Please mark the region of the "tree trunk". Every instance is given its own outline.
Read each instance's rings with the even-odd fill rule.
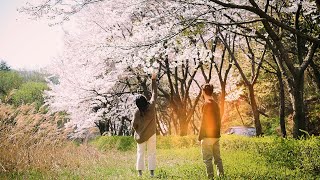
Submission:
[[[239,116],[241,120],[243,126],[247,126],[246,125],[239,110],[238,103],[238,101],[237,101],[234,103],[232,104],[234,105]]]
[[[221,89],[220,104],[220,114],[221,120],[223,119],[224,111],[225,99],[226,93],[225,86],[226,86],[224,82],[222,85],[221,83]]]
[[[313,71],[314,77],[314,81],[316,84],[318,88],[319,91],[320,89],[320,71],[317,65],[312,61],[311,60],[310,65]]]
[[[178,134],[179,132],[178,122],[177,117],[178,119],[178,115],[176,115],[172,110],[170,120],[171,123],[172,121],[175,132],[175,134]]]
[[[179,109],[179,111],[177,115],[179,119],[179,134],[180,136],[184,136],[188,135],[188,125],[189,123],[187,117],[187,110],[183,107],[182,107],[183,105],[181,104],[179,105],[183,108]]]
[[[125,121],[121,120],[121,124],[117,134],[119,135],[117,136],[123,136],[124,135],[123,131],[124,133],[124,122]]]
[[[286,134],[285,119],[285,97],[284,86],[282,76],[280,72],[277,75],[279,83],[279,91],[280,103],[279,116],[280,122],[280,126],[283,139],[284,138],[286,138]]]
[[[188,135],[188,124],[189,124],[187,120],[187,118],[186,111],[181,109],[178,115],[179,121],[179,134],[180,136],[184,136]]]
[[[106,125],[107,125],[105,121],[98,120],[100,121],[96,122],[95,123],[95,124],[98,128],[101,136],[102,134],[103,136],[103,134],[106,130]]]
[[[298,138],[305,135],[306,127],[306,121],[304,107],[304,100],[303,96],[304,90],[304,74],[303,72],[296,76],[296,77],[292,83],[293,85],[293,87],[290,92],[290,96],[293,108],[293,120],[294,124],[293,131],[293,136],[294,138]]]
[[[260,121],[259,114],[255,98],[254,90],[253,85],[249,85],[248,87],[249,91],[249,95],[250,101],[251,106],[254,118],[254,122],[256,130],[256,134],[257,136],[261,136],[262,134],[262,129]]]
[[[161,123],[158,117],[159,117],[156,113],[156,126],[157,124],[156,133],[158,135],[160,135],[160,132],[163,136],[164,135],[166,134],[164,130],[162,129],[161,124]]]
[[[181,120],[180,123],[180,131],[179,135],[182,136],[186,136],[188,133],[188,124],[185,120]]]
[[[179,135],[182,136],[186,136],[188,133],[188,124],[186,115],[184,110],[180,110],[182,111],[179,114]]]

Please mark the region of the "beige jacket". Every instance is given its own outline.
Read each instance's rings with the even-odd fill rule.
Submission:
[[[153,135],[156,133],[156,110],[155,110],[157,95],[157,89],[156,80],[152,80],[152,96],[149,102],[150,103],[148,108],[142,117],[139,110],[138,110],[134,113],[133,128],[135,132],[134,135],[135,140],[140,144],[146,141]]]

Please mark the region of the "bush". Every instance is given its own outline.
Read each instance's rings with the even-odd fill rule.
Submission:
[[[18,89],[21,85],[23,83],[23,79],[17,72],[13,71],[0,71],[0,99],[4,100],[4,97],[8,95],[14,89]]]
[[[283,167],[295,170],[299,169],[309,173],[318,174],[320,173],[320,161],[318,161],[320,154],[320,137],[311,137],[308,139],[295,140],[297,139],[285,139],[277,137],[250,137],[229,135],[221,137],[220,144],[222,151],[245,152],[255,157],[262,157],[272,169],[276,165],[279,167]],[[102,136],[91,142],[100,149],[104,150],[111,149],[115,149],[123,151],[132,150],[136,147],[136,143],[132,137],[114,136]],[[182,137],[178,136],[157,136],[157,149],[179,149],[195,147],[200,147],[200,144],[197,140],[197,136],[186,136]],[[259,162],[261,159],[257,159]]]
[[[249,150],[253,150],[253,151],[258,153],[262,151],[269,145],[270,145],[273,139],[273,137],[249,137],[233,135],[227,135],[222,137],[220,141],[220,145],[225,149],[236,150],[242,150],[244,151]]]
[[[178,136],[157,136],[157,148],[163,149],[180,148],[187,148],[197,146],[199,145],[198,141],[196,136],[182,136],[184,137]]]
[[[285,139],[278,137],[271,137],[273,136],[258,138],[252,138],[236,136],[224,136],[221,141],[221,146],[223,149],[238,150],[248,151],[254,153],[260,154],[264,157],[268,164],[273,165],[277,165],[281,166],[286,167],[293,170],[297,169],[301,169],[310,173],[319,174],[320,172],[320,161],[318,161],[320,154],[320,137],[311,137],[307,139],[295,140],[297,139]]]
[[[49,88],[47,86],[45,83],[33,82],[29,82],[22,84],[22,86],[13,94],[12,99],[12,104],[16,106],[23,105],[21,104],[35,103],[36,109],[39,109],[41,105],[43,105],[44,98],[43,97],[43,91]]]
[[[113,149],[121,150],[122,151],[127,151],[136,148],[136,142],[133,137],[129,136],[100,136],[91,142],[92,144],[102,150]],[[157,148],[160,149],[184,148],[194,147],[195,146],[199,146],[199,142],[198,144],[195,136],[183,136],[185,137],[177,136],[157,136]]]
[[[97,147],[101,150],[116,149],[121,151],[125,151],[132,150],[135,146],[136,144],[132,136],[100,136],[91,142],[93,145]]]
[[[261,152],[269,163],[275,164],[286,167],[290,169],[302,169],[310,173],[319,174],[320,172],[320,163],[319,159],[320,155],[320,137],[312,137],[304,140],[286,139],[276,138],[265,150]]]

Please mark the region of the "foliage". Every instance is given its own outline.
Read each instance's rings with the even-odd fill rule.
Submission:
[[[180,35],[162,43],[153,43],[159,39],[166,38],[172,33],[184,28],[178,23],[185,18],[187,24],[191,16],[197,16],[185,11],[197,12],[184,4],[181,8],[179,3],[166,4],[164,8],[157,1],[116,1],[104,2],[90,5],[76,15],[69,22],[65,22],[67,32],[75,32],[74,26],[79,27],[76,34],[68,33],[65,37],[65,49],[58,61],[54,62],[48,71],[59,78],[59,83],[49,83],[50,91],[46,92],[47,102],[52,111],[67,111],[70,115],[71,120],[69,125],[76,127],[79,132],[93,126],[95,121],[108,121],[120,115],[116,110],[130,114],[127,110],[134,111],[122,102],[118,104],[114,97],[122,93],[134,94],[140,90],[136,86],[143,84],[146,74],[155,69],[159,69],[163,92],[176,91],[175,96],[181,93],[181,97],[173,97],[177,99],[181,99],[182,103],[175,103],[181,112],[192,112],[187,114],[190,118],[193,111],[190,99],[199,94],[199,84],[204,82],[199,71],[200,63],[204,64],[206,71],[211,57],[218,56],[220,52],[214,55],[209,49],[204,48],[204,43],[200,41],[195,41],[201,34],[205,41],[211,41],[211,34],[213,30],[203,24],[195,25],[184,29],[189,33]],[[169,81],[165,72],[175,72],[175,69],[179,69],[176,74],[171,74],[176,87],[185,87],[185,89],[177,88],[173,89],[166,85]],[[233,77],[230,72],[227,87],[227,93],[234,91],[234,85],[238,80],[237,76]],[[176,16],[168,14],[167,8],[178,8],[179,12],[175,12]],[[165,64],[166,57],[168,57],[168,66],[160,68],[159,64]],[[219,87],[218,77],[216,75],[212,81]],[[198,71],[198,79],[188,75]],[[163,22],[158,21],[163,14],[167,15]],[[217,57],[217,64],[222,64]],[[167,102],[172,106],[175,102]],[[48,3],[48,9],[53,4]],[[141,81],[134,81],[140,77]],[[174,27],[173,32],[169,30]],[[60,7],[60,3],[55,4]],[[105,22],[105,18],[110,19]],[[175,113],[179,111],[171,110]],[[200,7],[196,8],[202,11]],[[170,97],[166,96],[168,101]]]
[[[37,82],[27,82],[23,84],[22,84],[20,88],[15,91],[11,98],[12,104],[16,106],[22,105],[24,104],[35,103],[36,109],[39,109],[41,105],[45,104],[44,103],[43,92],[48,89],[47,85],[45,83]]]
[[[62,146],[45,146],[41,143],[32,146],[33,152],[26,146],[16,146],[13,153],[19,148],[19,153],[16,153],[20,159],[12,159],[11,163],[15,165],[15,169],[7,169],[7,161],[3,161],[7,171],[5,172],[0,169],[0,178],[18,179],[22,178],[35,179],[46,179],[54,176],[59,179],[137,179],[135,167],[136,156],[135,143],[132,137],[118,137],[101,137],[88,144],[81,144],[77,146],[69,142],[62,142]],[[319,165],[317,158],[319,155],[319,139],[314,137],[306,140],[283,139],[270,137],[258,138],[252,138],[237,136],[223,136],[220,143],[221,149],[221,155],[223,160],[226,176],[221,179],[311,179],[315,179],[319,178],[319,173],[317,169]],[[174,136],[158,137],[156,179],[206,179],[205,168],[201,155],[200,145],[195,142],[196,137],[190,136],[187,138]],[[311,155],[301,157],[293,156],[300,151]],[[20,161],[25,159],[29,155],[29,162],[28,166],[22,166],[25,161]],[[148,179],[148,173],[144,172],[142,179]],[[120,141],[127,142],[131,142],[124,145],[120,145]],[[31,136],[25,136],[24,140],[28,140]],[[9,151],[4,151],[4,156],[8,155]],[[164,141],[169,142],[170,145],[161,143]],[[180,140],[189,142],[179,144]],[[9,145],[5,139],[4,144]],[[14,144],[7,147],[11,149]],[[98,150],[92,146],[99,147]],[[2,144],[0,150],[4,148]],[[293,168],[289,167],[294,164]],[[292,149],[293,154],[290,155]]]
[[[193,137],[195,136],[190,136],[191,135],[187,136],[181,136],[183,137],[177,136],[157,136],[157,148],[164,149],[181,148],[187,148],[194,147],[199,145],[199,143],[196,138]]]
[[[270,136],[261,138],[252,138],[230,135],[225,135],[221,138],[221,142],[222,151],[246,151],[256,156],[260,156],[259,158],[255,159],[257,162],[262,161],[271,166],[277,166],[294,170],[300,170],[304,172],[311,173],[315,175],[319,173],[320,169],[320,162],[316,160],[320,153],[320,137],[311,137],[307,139],[296,140],[291,138],[285,139]],[[157,136],[157,149],[169,150],[172,149],[182,149],[180,150],[196,147],[200,145],[195,136],[186,136],[182,137],[178,136]],[[127,151],[133,150],[135,142],[132,137],[119,137],[115,136],[111,137],[106,136],[102,136],[93,141],[92,144],[103,150],[115,149]]]
[[[227,1],[212,0],[184,1],[152,0],[148,1],[138,0],[125,1],[121,0],[99,1],[76,1],[68,3],[57,0],[48,1],[35,0],[23,6],[20,10],[36,18],[48,17],[49,23],[56,24],[63,23],[65,32],[65,42],[66,48],[59,60],[51,68],[50,72],[60,78],[60,84],[55,83],[50,84],[51,91],[47,92],[48,102],[52,111],[68,111],[71,119],[69,124],[77,128],[77,132],[94,125],[94,121],[101,120],[105,121],[113,117],[114,113],[107,113],[109,109],[104,106],[96,107],[98,103],[105,104],[109,100],[106,96],[111,94],[111,87],[118,86],[115,81],[119,80],[119,76],[125,76],[120,94],[125,89],[131,93],[139,91],[135,87],[136,83],[127,80],[150,72],[160,64],[167,61],[169,68],[160,66],[162,84],[174,84],[169,88],[163,88],[163,92],[171,92],[174,96],[164,95],[167,99],[169,105],[178,104],[179,109],[172,112],[193,112],[189,107],[194,97],[190,96],[199,91],[199,85],[203,79],[191,78],[192,83],[196,83],[194,91],[183,91],[190,88],[181,82],[184,78],[201,68],[205,67],[202,73],[208,71],[211,63],[217,67],[223,65],[221,59],[220,52],[212,52],[213,42],[222,43],[228,47],[228,59],[234,55],[238,57],[226,63],[232,65],[242,64],[244,74],[252,73],[257,78],[261,67],[267,67],[272,70],[257,81],[269,81],[265,84],[255,84],[259,94],[260,107],[253,109],[254,114],[246,113],[248,117],[253,115],[258,123],[259,115],[257,111],[272,112],[270,119],[278,115],[273,111],[279,107],[275,97],[269,96],[271,90],[279,90],[273,86],[267,91],[263,92],[269,83],[274,84],[275,79],[269,79],[265,76],[276,73],[283,74],[287,81],[289,94],[295,91],[303,93],[303,85],[299,90],[292,85],[302,85],[296,77],[303,73],[314,53],[315,41],[319,42],[318,34],[320,17],[315,2],[310,0],[298,2],[293,0],[283,2],[273,1]],[[303,122],[294,124],[303,124],[306,120],[294,117],[297,113],[304,117],[303,108],[293,105],[302,95],[291,94],[291,104],[287,103],[294,112],[293,120]],[[259,46],[266,47],[266,57],[263,63]],[[231,87],[239,82],[228,78],[226,85]],[[177,76],[186,65],[188,70],[183,78]],[[175,82],[171,83],[164,73],[175,75]],[[128,67],[139,71],[139,73],[128,72]],[[249,117],[241,123],[252,122]],[[113,94],[118,94],[120,90],[116,89]],[[250,81],[256,82],[253,75]],[[183,117],[180,113],[175,119]],[[220,82],[215,78],[211,82]],[[176,103],[183,99],[184,103]],[[296,105],[302,104],[301,100]],[[256,103],[250,103],[254,107]]]
[[[320,164],[317,159],[320,155],[320,141],[319,137],[311,137],[310,139],[304,140],[299,140],[299,141],[291,139],[286,139],[288,140],[277,138],[279,139],[275,139],[273,143],[266,146],[266,150],[262,151],[262,155],[266,156],[266,162],[286,167],[290,169],[303,169],[305,172],[314,174],[315,175],[320,173]]]
[[[35,103],[36,109],[40,109],[40,106],[44,104],[43,92],[48,89],[44,79],[44,74],[38,72],[32,71],[15,71],[0,71],[0,97],[5,103],[10,104],[17,106],[27,104]],[[43,112],[46,111],[43,107]]]
[[[270,164],[277,165],[291,169],[298,170],[302,170],[309,173],[315,174],[319,174],[320,163],[316,160],[319,156],[320,150],[320,141],[319,137],[311,137],[307,139],[295,140],[290,138],[288,139],[284,139],[277,137],[251,138],[241,138],[233,136],[229,136],[231,137],[222,142],[222,146],[227,149],[245,150],[249,149],[253,150],[255,154],[259,154],[265,158],[266,162]]]
[[[30,71],[24,70],[26,71],[21,70],[19,71],[18,71],[20,75],[24,80],[24,82],[39,82],[46,83],[45,77],[47,76],[46,74],[40,71]]]
[[[100,136],[91,142],[93,145],[102,150],[106,151],[110,149],[115,149],[125,151],[134,150],[132,149],[136,148],[136,143],[133,137],[125,136]],[[199,144],[195,137],[193,136],[157,136],[157,148],[160,149],[165,149],[184,148],[188,148],[198,146]]]
[[[110,149],[116,149],[121,151],[125,151],[132,150],[135,146],[135,142],[133,138],[128,136],[103,136],[99,137],[91,143],[95,146],[102,150],[106,151]]]
[[[279,126],[279,119],[277,118],[272,118],[262,117],[261,119],[261,123],[264,130],[264,135],[270,136],[271,135],[278,135],[280,136],[281,134]],[[287,122],[287,128],[289,124]],[[289,128],[286,129],[289,130]],[[288,130],[287,133],[289,132]]]
[[[1,60],[0,63],[0,71],[10,71],[11,69],[9,65],[7,65],[7,63],[5,61]]]
[[[21,76],[20,76],[18,72],[14,71],[0,71],[0,99],[5,100],[5,97],[10,94],[11,91],[20,87],[23,82],[23,80]]]

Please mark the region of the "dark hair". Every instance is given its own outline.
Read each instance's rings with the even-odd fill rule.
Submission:
[[[202,84],[202,89],[206,95],[211,96],[213,93],[213,85],[208,83],[207,83],[203,85]]]
[[[146,98],[146,97],[142,95],[138,95],[135,100],[135,102],[139,110],[141,115],[145,115],[144,114],[148,107],[149,103]]]

